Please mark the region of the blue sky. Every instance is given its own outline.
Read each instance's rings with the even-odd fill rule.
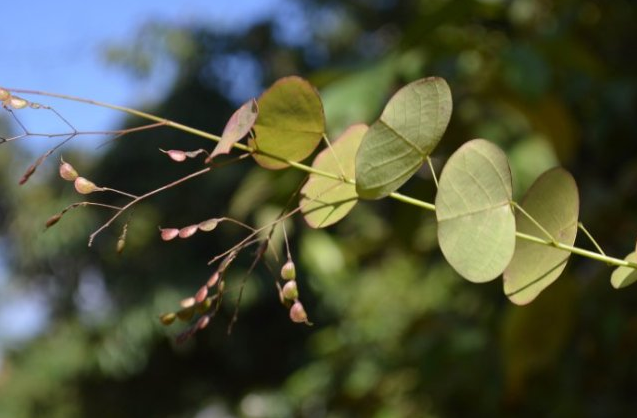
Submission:
[[[24,0],[9,2],[3,6],[3,40],[0,44],[0,56],[3,63],[0,73],[0,86],[62,93],[120,105],[135,106],[148,100],[159,99],[158,94],[169,80],[155,79],[151,83],[141,82],[120,68],[107,65],[104,56],[104,46],[110,44],[126,45],[143,23],[154,20],[184,24],[191,22],[202,23],[221,29],[245,27],[254,21],[285,11],[290,5],[284,0],[213,0],[153,1],[149,0],[94,2],[74,0],[52,2]],[[64,115],[73,114],[73,125],[82,130],[98,130],[112,128],[122,115],[90,107],[38,98],[33,100],[52,105]],[[52,120],[34,112],[24,112],[22,116],[30,129],[39,128],[48,131],[61,129]]]
[[[289,4],[286,0],[196,0],[170,1],[147,0],[95,2],[74,0],[64,1],[22,1],[4,2],[2,13],[3,40],[0,44],[0,86],[62,93],[125,106],[136,106],[148,99],[159,99],[158,94],[169,80],[154,80],[142,83],[121,69],[105,65],[103,51],[106,44],[125,44],[143,23],[154,20],[184,24],[191,22],[207,24],[217,28],[242,28],[257,20],[285,11]],[[35,309],[41,302],[15,292],[10,284],[0,256],[0,340],[27,338],[46,325],[46,308]],[[33,98],[34,101],[52,105],[65,116],[72,116],[72,123],[80,130],[103,130],[115,128],[122,115],[90,106],[59,102],[44,98]],[[44,132],[59,131],[60,126],[37,111],[30,111],[19,115],[30,130]],[[29,139],[37,150],[48,148],[41,138]],[[10,148],[4,147],[1,152],[11,152]]]

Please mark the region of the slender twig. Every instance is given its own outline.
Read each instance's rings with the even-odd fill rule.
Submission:
[[[427,156],[426,159],[433,178],[436,189],[438,188],[438,181],[436,173],[431,159],[430,156]]]
[[[601,254],[605,256],[606,256],[605,252],[602,249],[597,242],[589,232],[584,226],[582,222],[578,222],[578,228],[581,229],[588,238],[599,252]]]

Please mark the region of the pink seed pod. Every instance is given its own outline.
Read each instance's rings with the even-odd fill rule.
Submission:
[[[29,166],[19,181],[19,184],[22,185],[26,183],[29,179],[35,172],[37,168],[37,164],[31,164],[33,165]]]
[[[208,220],[200,222],[198,225],[198,227],[201,231],[205,232],[209,232],[215,229],[218,224],[219,220],[217,218],[213,218]]]
[[[195,295],[195,299],[196,303],[199,303],[203,302],[206,298],[208,294],[208,287],[204,285],[199,289]]]
[[[194,297],[189,297],[184,299],[180,302],[180,306],[185,309],[189,308],[194,306],[196,302]]]
[[[292,306],[290,309],[290,318],[293,322],[298,323],[308,323],[308,320],[306,312],[301,302],[297,301]]]
[[[190,237],[196,233],[198,229],[198,225],[190,225],[179,230],[179,234],[178,232],[179,237],[184,239]]]
[[[161,239],[164,241],[169,241],[173,239],[179,235],[179,229],[175,228],[169,228],[161,229],[160,227]]]
[[[160,149],[163,153],[167,154],[172,160],[178,162],[182,162],[186,160],[187,156],[185,152],[180,150],[171,150],[165,151]]]
[[[1,88],[0,89],[0,101],[4,101],[8,99],[11,95],[9,91],[5,89]]]
[[[74,186],[77,192],[81,194],[89,194],[96,191],[100,191],[100,189],[92,182],[83,177],[77,177],[74,182]]]
[[[79,177],[78,173],[71,164],[67,163],[62,160],[60,164],[59,170],[59,174],[62,179],[69,181],[74,181]]]
[[[195,326],[195,327],[197,330],[201,330],[207,327],[208,323],[209,325],[210,317],[207,315],[200,317]]]
[[[295,265],[293,261],[289,260],[282,266],[280,274],[282,279],[287,280],[294,280],[296,277]]]
[[[211,288],[218,282],[220,275],[218,271],[217,271],[211,275],[206,284],[208,288]]]
[[[297,286],[296,281],[292,280],[286,283],[283,287],[282,292],[284,298],[288,300],[293,301],[297,299],[299,295]]]

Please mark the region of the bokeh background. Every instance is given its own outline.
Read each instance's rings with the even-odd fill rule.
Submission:
[[[314,327],[292,325],[279,301],[271,273],[262,267],[250,275],[233,334],[225,334],[236,305],[230,296],[211,325],[183,346],[173,342],[182,325],[162,327],[156,317],[196,290],[211,273],[206,261],[239,239],[241,230],[223,226],[213,234],[164,244],[158,237],[157,226],[182,226],[224,214],[257,226],[276,216],[304,177],[295,171],[267,172],[249,161],[231,165],[143,203],[133,212],[124,253],[114,252],[121,223],[100,236],[92,248],[87,248],[87,236],[109,217],[104,211],[80,208],[43,233],[46,218],[78,199],[71,185],[56,178],[57,159],[60,155],[97,183],[137,193],[153,189],[196,169],[196,164],[173,165],[157,149],[211,147],[207,141],[163,128],[112,140],[97,136],[80,137],[52,157],[24,187],[16,185],[26,167],[56,141],[32,136],[0,147],[0,417],[495,417],[624,417],[636,411],[637,290],[612,290],[608,265],[573,257],[564,275],[528,307],[515,307],[503,296],[501,279],[481,286],[465,282],[444,262],[435,240],[436,226],[432,214],[392,201],[363,202],[343,222],[325,230],[310,230],[300,218],[286,225],[303,299]],[[482,136],[507,150],[518,197],[542,171],[560,163],[573,173],[580,187],[581,219],[608,253],[622,257],[635,248],[637,189],[637,56],[635,52],[637,4],[627,0],[416,0],[410,1],[240,0],[165,2],[17,2],[4,6],[1,85],[69,94],[136,107],[218,134],[234,109],[280,77],[295,74],[308,78],[322,93],[331,138],[353,122],[373,122],[391,93],[407,82],[432,74],[446,78],[454,95],[454,111],[449,130],[433,156],[438,169],[463,141]],[[78,129],[92,131],[134,126],[143,122],[94,107],[37,97],[63,114]],[[16,115],[32,131],[58,133],[68,129],[47,111],[26,109]],[[404,185],[403,192],[432,202],[435,192],[425,171]],[[227,284],[238,283],[252,260],[246,253],[234,265]],[[9,114],[2,110],[0,123],[4,137],[21,131]]]

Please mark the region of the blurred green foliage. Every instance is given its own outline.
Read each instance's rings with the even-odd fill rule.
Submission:
[[[629,416],[636,406],[632,391],[637,377],[637,297],[632,287],[617,292],[609,285],[609,267],[574,257],[565,275],[527,307],[513,307],[503,295],[500,281],[478,286],[459,279],[437,249],[434,215],[391,201],[360,203],[344,221],[326,230],[311,230],[297,217],[287,229],[297,267],[300,292],[314,328],[291,324],[279,301],[270,271],[260,267],[248,280],[239,318],[231,336],[226,335],[238,284],[252,259],[248,253],[240,255],[227,280],[230,291],[221,311],[208,328],[182,347],[172,343],[179,326],[160,327],[157,314],[174,308],[182,297],[193,294],[212,272],[205,262],[240,239],[242,230],[223,224],[211,235],[198,234],[187,241],[160,242],[156,227],[179,227],[226,214],[251,223],[265,222],[281,210],[304,177],[295,171],[268,172],[245,160],[152,198],[134,210],[126,250],[118,257],[114,248],[122,223],[116,224],[87,250],[86,238],[109,214],[93,209],[77,209],[44,234],[44,220],[76,199],[71,185],[54,179],[53,161],[20,190],[15,186],[26,163],[21,149],[5,145],[1,158],[0,221],[13,285],[45,298],[49,317],[45,331],[31,340],[7,346],[0,374],[0,416],[5,417],[293,417],[346,417],[571,416],[594,417]],[[609,252],[622,256],[635,246],[637,190],[636,61],[633,55],[637,6],[631,1],[468,0],[366,1],[305,0],[290,19],[305,35],[291,40],[275,21],[261,21],[243,32],[220,32],[208,27],[172,27],[158,23],[144,29],[128,46],[111,49],[108,56],[143,77],[164,59],[176,63],[179,71],[171,91],[150,112],[219,134],[235,107],[282,75],[298,74],[310,79],[322,92],[331,138],[352,123],[373,121],[392,92],[411,80],[432,74],[444,77],[451,86],[455,106],[449,130],[433,156],[438,169],[458,145],[476,136],[491,140],[509,152],[518,197],[543,170],[560,163],[572,172],[580,187],[582,220]],[[66,151],[63,157],[94,182],[137,193],[153,189],[194,170],[193,165],[172,163],[156,149],[213,148],[202,140],[164,128],[117,139],[101,156]],[[403,192],[432,202],[435,191],[425,170],[405,185]]]

